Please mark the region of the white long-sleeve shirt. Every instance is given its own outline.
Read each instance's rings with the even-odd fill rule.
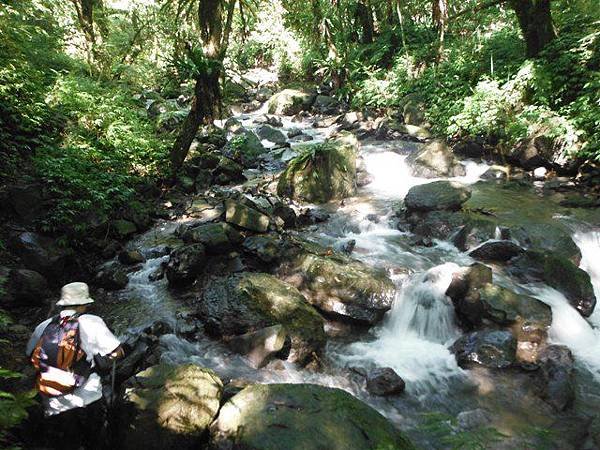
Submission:
[[[108,328],[103,320],[98,315],[84,314],[78,317],[81,349],[86,353],[87,360],[94,366],[93,356],[97,354],[103,356],[111,353],[120,345],[119,341]],[[61,413],[77,407],[84,407],[102,398],[101,378],[93,371],[82,385],[69,394],[53,397],[44,397],[45,410],[48,416]],[[34,331],[27,345],[26,351],[27,357],[31,355],[43,332],[52,319],[52,317],[39,324]],[[61,318],[75,314],[76,310],[64,310],[60,314]]]

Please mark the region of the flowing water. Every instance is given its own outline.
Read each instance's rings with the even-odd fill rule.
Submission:
[[[520,378],[481,370],[465,371],[459,368],[447,347],[462,333],[455,324],[454,309],[445,292],[457,267],[469,264],[472,260],[449,243],[436,241],[432,247],[414,246],[410,234],[397,230],[393,210],[412,186],[433,181],[411,176],[405,161],[406,155],[420,144],[402,141],[382,142],[373,141],[362,144],[361,155],[373,182],[359,190],[357,196],[331,208],[331,217],[326,223],[308,228],[303,236],[328,245],[335,245],[351,239],[357,241],[353,255],[368,264],[388,268],[397,287],[395,302],[382,323],[367,334],[357,335],[355,339],[330,339],[326,357],[332,365],[322,374],[300,370],[289,364],[257,370],[251,367],[243,357],[230,353],[223,345],[206,337],[192,343],[172,334],[161,336],[162,358],[170,362],[192,361],[214,369],[224,378],[240,378],[261,382],[313,382],[346,389],[374,406],[404,429],[415,430],[421,414],[434,411],[455,415],[462,411],[480,407],[495,411],[493,426],[510,434],[527,422],[535,426],[548,424],[546,413],[533,411],[540,402],[521,390]],[[592,278],[596,294],[600,299],[600,236],[598,215],[568,211],[527,188],[503,189],[491,182],[477,183],[488,165],[465,160],[466,176],[455,179],[473,187],[472,207],[499,206],[498,216],[520,226],[532,226],[542,223],[565,226],[582,252],[581,266]],[[155,255],[156,246],[180,244],[171,237],[177,223],[162,223],[130,244],[131,248],[141,248],[148,258],[140,270],[130,275],[130,281],[112,311],[117,328],[122,332],[135,330],[155,320],[164,320],[177,329],[180,317],[185,308],[167,289],[166,281],[148,282],[148,275],[156,270],[167,257]],[[579,315],[561,294],[545,286],[521,285],[496,268],[494,275],[498,282],[514,289],[530,293],[552,307],[553,317],[550,340],[569,346],[577,360],[578,370],[591,373],[596,382],[585,379],[584,390],[598,394],[600,381],[600,306],[588,321]],[[391,367],[406,380],[407,393],[396,400],[378,399],[366,394],[362,377],[356,376],[355,369],[375,366]],[[324,140],[332,130],[327,128],[312,128],[308,121],[294,123],[284,117],[282,129],[300,128],[317,142]],[[246,127],[255,128],[254,119],[266,111],[238,116]]]

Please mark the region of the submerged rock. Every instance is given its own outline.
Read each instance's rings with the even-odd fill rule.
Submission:
[[[540,351],[539,359],[539,363],[544,382],[544,386],[542,394],[546,401],[552,405],[558,411],[563,411],[571,406],[575,398],[574,371],[574,359],[572,353],[567,347],[559,345],[549,345]]]
[[[434,140],[416,151],[414,151],[407,157],[406,161],[410,168],[413,175],[421,177],[432,178],[443,176],[453,177],[466,175],[465,169],[444,142],[439,140]]]
[[[340,319],[372,325],[381,320],[392,304],[396,289],[385,270],[370,267],[345,255],[335,254],[330,250],[315,244],[299,241],[286,252],[284,262],[279,271],[286,279],[304,293],[308,300],[322,311]]]
[[[566,258],[551,253],[534,250],[527,250],[524,254],[514,260],[511,269],[511,273],[527,280],[533,280],[542,281],[562,293],[573,307],[577,309],[583,316],[589,317],[595,309],[596,299],[589,274],[578,267]]]
[[[498,369],[507,368],[514,364],[516,357],[516,341],[511,332],[499,330],[478,331],[470,333],[461,337],[450,347],[450,351],[455,354],[458,365],[463,368],[467,368],[474,364],[481,365],[485,367]]]
[[[354,194],[356,190],[356,160],[358,149],[358,142],[354,136],[347,132],[343,132],[335,138],[329,140],[324,143],[307,146],[303,149],[299,156],[291,160],[287,168],[281,175],[278,182],[277,191],[280,196],[285,196],[298,200],[317,203],[323,203],[336,199],[342,199]]]
[[[366,384],[367,391],[374,395],[381,396],[386,396],[399,394],[403,392],[405,388],[405,381],[391,368],[377,368],[368,373]]]
[[[299,113],[302,111],[309,110],[313,103],[315,98],[314,94],[292,89],[286,89],[272,96],[268,101],[268,110],[269,114],[286,115],[291,116]]]
[[[218,417],[211,427],[211,444],[214,449],[222,450],[236,448],[269,450],[292,449],[315,450],[321,449],[336,450],[365,450],[388,449],[401,450],[414,448],[410,441],[379,413],[343,390],[308,384],[270,384],[249,386],[236,395],[223,406]]]
[[[132,380],[125,396],[125,404],[121,414],[120,427],[122,448],[146,450],[173,448],[182,449],[196,449],[204,434],[219,411],[223,388],[222,382],[213,371],[193,364],[180,366],[160,365],[151,367],[137,374]]]
[[[408,192],[404,200],[406,208],[410,211],[423,211],[446,210],[454,211],[459,210],[462,206],[471,196],[470,190],[465,186],[459,183],[450,181],[437,181],[412,187]]]
[[[269,274],[245,272],[227,277],[215,279],[208,285],[198,306],[199,317],[205,324],[205,328],[208,333],[216,337],[238,335],[259,330],[266,327],[281,324],[291,339],[290,361],[306,364],[314,360],[315,355],[319,355],[325,344],[324,322],[322,318],[297,289]]]

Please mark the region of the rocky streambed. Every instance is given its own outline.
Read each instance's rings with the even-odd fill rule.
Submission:
[[[574,195],[562,179],[538,179],[524,171],[511,172],[481,159],[463,160],[421,127],[346,112],[334,101],[288,90],[273,96],[259,111],[242,113],[220,124],[224,131],[199,138],[178,182],[179,193],[164,201],[162,218],[148,231],[131,239],[119,256],[103,265],[96,281],[108,291],[99,311],[126,341],[130,354],[117,375],[124,389],[115,436],[129,448],[211,447],[226,448],[443,448],[477,444],[484,448],[595,448],[600,446],[600,423],[596,417],[600,396],[600,314],[594,306],[600,291],[600,214],[596,208],[573,208]]]

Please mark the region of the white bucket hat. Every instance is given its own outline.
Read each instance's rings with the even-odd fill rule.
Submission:
[[[66,285],[62,287],[61,292],[61,299],[55,304],[58,306],[71,306],[84,305],[89,304],[95,302],[91,297],[90,299],[88,284],[81,282],[74,282]]]

